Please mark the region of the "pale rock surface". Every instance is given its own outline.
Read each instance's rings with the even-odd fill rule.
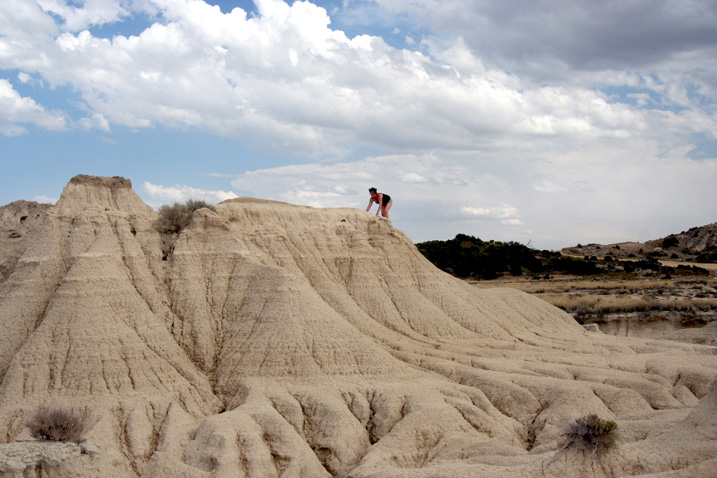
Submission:
[[[717,463],[717,357],[714,347],[613,336],[586,331],[567,314],[528,294],[506,289],[479,290],[434,268],[390,222],[353,208],[318,209],[248,198],[225,201],[213,210],[200,209],[176,240],[172,253],[163,261],[162,236],[152,227],[158,213],[142,202],[126,179],[77,176],[70,181],[56,206],[19,202],[0,208],[0,436],[0,464],[11,447],[25,446],[26,468],[0,467],[0,476],[37,476],[36,444],[13,442],[27,437],[25,421],[39,405],[63,403],[83,409],[92,419],[85,438],[99,453],[71,455],[42,470],[43,476],[212,477],[498,477],[709,476]],[[551,463],[569,422],[590,412],[618,423],[618,446],[595,459],[569,450]]]

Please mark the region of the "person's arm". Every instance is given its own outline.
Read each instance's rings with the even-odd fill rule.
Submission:
[[[378,216],[381,212],[383,209],[383,194],[381,193],[379,193],[377,198],[378,208],[376,215]]]
[[[367,211],[368,213],[371,208],[373,201],[372,197],[371,199],[370,197],[368,205],[366,209],[366,213]]]

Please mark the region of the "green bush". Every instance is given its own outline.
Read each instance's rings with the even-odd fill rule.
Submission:
[[[80,442],[85,428],[85,421],[80,414],[73,410],[57,406],[46,406],[38,409],[28,423],[28,426],[32,437],[39,440],[47,440],[67,442]]]
[[[165,205],[160,208],[158,218],[154,224],[155,229],[162,234],[162,244],[163,260],[166,260],[173,249],[175,240],[181,231],[190,224],[194,212],[199,209],[204,208],[215,210],[214,206],[205,201],[190,199],[185,204],[177,203],[170,205]]]
[[[661,246],[666,249],[673,248],[671,247],[676,247],[679,243],[679,239],[675,236],[674,235],[670,235],[662,240]]]
[[[160,232],[166,234],[177,234],[190,223],[193,213],[197,210],[203,208],[208,208],[215,211],[214,206],[202,200],[197,200],[190,199],[185,204],[175,203],[171,206],[167,205],[162,206],[159,211],[159,216],[155,224],[155,228]]]
[[[454,239],[443,241],[431,241],[415,244],[419,251],[437,267],[458,277],[469,277],[485,279],[493,279],[506,273],[516,276],[522,275],[524,269],[532,273],[544,273],[545,269],[540,259],[536,256],[536,252],[528,247],[515,242],[485,241],[469,235],[457,234]]]

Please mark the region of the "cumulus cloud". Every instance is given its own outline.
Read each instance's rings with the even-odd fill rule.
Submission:
[[[75,31],[97,25],[114,22],[129,14],[129,9],[140,5],[140,2],[136,0],[84,0],[80,7],[72,2],[66,2],[62,0],[37,0],[37,3],[43,11],[54,15],[62,20],[61,26],[65,29]]]
[[[81,8],[61,0],[42,0],[30,15],[38,25],[60,17],[63,32],[41,29],[35,40],[42,48],[20,48],[5,39],[0,66],[18,68],[53,85],[68,85],[79,92],[91,119],[100,116],[108,122],[97,125],[104,130],[114,123],[139,129],[159,125],[175,128],[194,128],[250,142],[259,148],[304,154],[314,157],[338,157],[357,145],[418,151],[443,150],[470,151],[503,148],[506,135],[510,135],[514,148],[528,149],[543,140],[574,144],[587,140],[618,138],[629,139],[664,120],[631,104],[608,101],[605,94],[583,85],[534,85],[496,66],[488,67],[468,37],[444,44],[424,40],[432,55],[389,47],[380,37],[362,35],[349,39],[342,31],[331,29],[329,15],[324,9],[306,1],[290,5],[278,0],[257,1],[257,15],[250,17],[239,7],[228,13],[198,0],[178,2],[166,0],[111,2],[107,0],[86,1]],[[83,29],[90,25],[117,21],[136,11],[156,11],[158,21],[138,35],[101,38]],[[671,122],[673,128],[703,131],[712,126],[709,121]],[[481,18],[484,12],[456,3]],[[426,3],[422,9],[443,16]],[[400,2],[393,2],[393,8],[409,8]]]
[[[491,210],[487,208],[479,208],[463,206],[460,209],[461,212],[469,215],[476,216],[489,216],[491,212]]]
[[[502,224],[510,226],[521,226],[526,225],[522,221],[516,218],[511,218],[513,219],[502,219],[501,222]]]
[[[40,105],[30,98],[21,96],[13,87],[9,81],[0,78],[0,133],[7,136],[12,136],[25,133],[27,131],[21,124],[32,124],[44,129],[53,130],[62,130],[67,128],[67,120],[63,114],[53,111],[48,111]]]
[[[48,110],[30,97],[22,96],[9,81],[0,78],[0,134],[7,136],[15,136],[27,133],[26,125],[33,125],[41,129],[52,131],[61,131],[75,128],[83,130],[98,129],[109,132],[109,123],[101,114],[95,113],[88,117],[82,117],[73,122],[64,111]],[[31,82],[32,78],[19,75],[22,82]]]
[[[521,239],[557,243],[576,236],[578,241],[634,240],[635,224],[652,221],[667,225],[710,223],[705,205],[714,203],[717,78],[713,34],[717,8],[711,1],[664,2],[656,6],[647,0],[612,5],[586,0],[550,5],[522,0],[508,4],[485,0],[384,0],[336,3],[330,12],[310,2],[257,1],[255,14],[236,7],[229,13],[199,0],[4,0],[0,5],[0,70],[19,85],[0,77],[0,134],[19,135],[31,124],[41,129],[109,130],[116,126],[197,131],[234,139],[238,144],[300,164],[269,168],[252,167],[230,181],[236,193],[323,207],[366,207],[368,187],[374,186],[394,197],[393,222],[419,241],[462,232],[503,240]],[[194,195],[214,202],[235,193],[145,184],[145,193],[155,200],[180,201]],[[356,27],[379,17],[389,26],[384,38],[371,34],[346,35],[330,16]],[[135,34],[104,36],[97,25],[118,25],[136,15],[152,24]],[[57,90],[74,92],[69,111],[45,108],[40,98]],[[390,45],[410,35],[406,50]],[[376,15],[378,7],[394,16]]]
[[[199,189],[185,185],[165,186],[153,184],[145,181],[143,184],[143,188],[146,194],[148,203],[156,207],[163,204],[178,202],[183,202],[189,199],[202,200],[215,204],[228,199],[232,199],[238,197],[233,191],[210,191]]]
[[[687,0],[683,2],[664,2],[657,4],[649,0],[639,0],[626,3],[609,3],[579,0],[568,3],[549,3],[526,0],[498,3],[488,0],[375,0],[378,4],[394,14],[411,14],[414,21],[421,21],[440,34],[461,37],[476,55],[491,63],[539,82],[577,79],[582,82],[596,72],[640,71],[656,73],[660,77],[671,78],[671,71],[697,71],[690,79],[708,85],[714,91],[716,77],[714,71],[698,70],[715,57],[714,26],[717,22],[717,6],[711,0]]]
[[[242,195],[259,197],[318,207],[350,207],[365,209],[368,202],[367,187],[374,186],[394,199],[391,222],[415,241],[452,238],[459,233],[471,234],[485,239],[529,241],[542,248],[559,247],[593,241],[613,242],[654,239],[644,233],[660,224],[665,235],[698,224],[707,224],[715,220],[702,205],[717,202],[717,191],[711,185],[717,174],[717,160],[697,161],[688,158],[685,150],[674,151],[669,157],[660,158],[650,144],[635,144],[629,149],[602,148],[589,153],[573,152],[558,156],[515,155],[509,168],[492,168],[490,173],[485,172],[491,157],[472,157],[469,162],[464,155],[394,155],[374,157],[347,163],[296,165],[250,171],[237,176],[230,184]],[[405,183],[402,170],[413,165],[423,176],[441,179],[420,183]],[[641,158],[637,163],[625,161],[632,156]],[[541,184],[546,191],[530,187]],[[568,189],[557,184],[570,184]],[[583,167],[575,167],[582,160]]]
[[[426,182],[429,180],[423,176],[419,174],[410,172],[403,175],[401,178],[404,182],[411,183],[421,183]]]

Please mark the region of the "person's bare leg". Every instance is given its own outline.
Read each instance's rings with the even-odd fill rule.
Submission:
[[[390,209],[392,205],[392,201],[389,202],[389,203],[385,205],[382,212],[382,216],[386,218],[387,219],[389,219],[389,209]]]

